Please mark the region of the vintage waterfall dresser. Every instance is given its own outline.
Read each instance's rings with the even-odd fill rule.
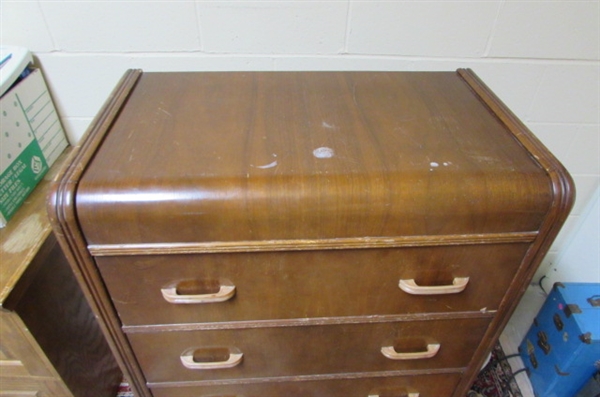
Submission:
[[[54,186],[49,208],[59,238],[97,315],[106,324],[107,339],[138,397],[278,396],[401,397],[463,397],[567,216],[574,198],[573,184],[565,169],[470,69],[453,72],[310,72],[148,73],[132,69],[124,74]]]

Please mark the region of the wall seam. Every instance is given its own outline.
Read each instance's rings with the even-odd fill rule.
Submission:
[[[487,58],[489,55],[491,50],[492,44],[494,40],[500,15],[505,4],[505,0],[503,0],[499,3],[498,7],[492,26],[492,27],[490,31],[482,57]]]
[[[50,40],[52,44],[53,50],[51,53],[58,51],[60,51],[59,46],[58,48],[57,42],[48,23],[46,15],[44,12],[42,5],[39,0],[37,0],[36,3],[41,15],[43,20],[44,26],[49,36]]]
[[[346,21],[344,40],[343,50],[343,54],[348,54],[349,52],[349,42],[351,29],[352,7],[352,3],[354,3],[350,0],[347,0]]]
[[[204,42],[203,38],[201,21],[200,16],[200,9],[198,1],[195,1],[194,4],[195,12],[196,26],[198,38],[199,51],[203,51],[204,49]]]
[[[47,55],[74,56],[96,56],[133,57],[149,57],[162,56],[169,57],[201,55],[207,57],[221,58],[225,57],[238,58],[269,58],[273,57],[282,58],[349,59],[395,60],[402,61],[422,61],[475,63],[480,64],[497,64],[501,63],[518,64],[530,64],[554,66],[600,66],[600,60],[588,60],[541,58],[481,57],[460,57],[403,55],[348,53],[344,54],[276,53],[248,53],[206,52],[198,50],[156,51],[157,52],[145,51],[136,52],[130,51],[117,52],[111,51],[73,51],[57,50],[55,51],[35,51],[34,54]]]

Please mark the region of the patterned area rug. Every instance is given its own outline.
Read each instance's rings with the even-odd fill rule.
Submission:
[[[487,365],[483,368],[472,386],[470,391],[467,393],[467,397],[523,397],[515,380],[510,366],[506,359],[506,355],[498,342],[492,351],[491,357]]]
[[[128,384],[124,381],[119,387],[117,395],[117,397],[133,397],[133,393],[132,393],[130,388]]]
[[[500,344],[497,344],[493,350],[488,364],[483,368],[466,397],[523,397],[514,379],[512,371]],[[121,383],[117,397],[134,397],[127,383]]]

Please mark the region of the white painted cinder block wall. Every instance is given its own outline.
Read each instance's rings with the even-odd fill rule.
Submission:
[[[600,1],[515,1],[509,0],[491,1],[250,1],[101,1],[1,0],[1,43],[26,47],[33,51],[46,76],[71,141],[76,143],[126,68],[141,68],[148,71],[274,70],[451,70],[461,67],[472,68],[562,161],[575,179],[577,188],[577,202],[565,228],[538,273],[538,278],[562,263],[557,262],[581,223],[579,218],[600,183],[600,93]],[[585,265],[581,281],[590,281],[589,273],[600,280],[600,265],[596,259]],[[593,249],[594,241],[581,249]]]

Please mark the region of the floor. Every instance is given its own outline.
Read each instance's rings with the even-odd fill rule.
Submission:
[[[531,285],[527,290],[500,338],[500,342],[504,351],[507,356],[518,352],[518,347],[529,329],[534,318],[545,301],[546,294],[540,287]],[[523,372],[516,375],[515,379],[524,397],[533,397],[534,394],[530,383],[527,374]],[[513,373],[525,367],[520,357],[509,358],[509,360]]]

